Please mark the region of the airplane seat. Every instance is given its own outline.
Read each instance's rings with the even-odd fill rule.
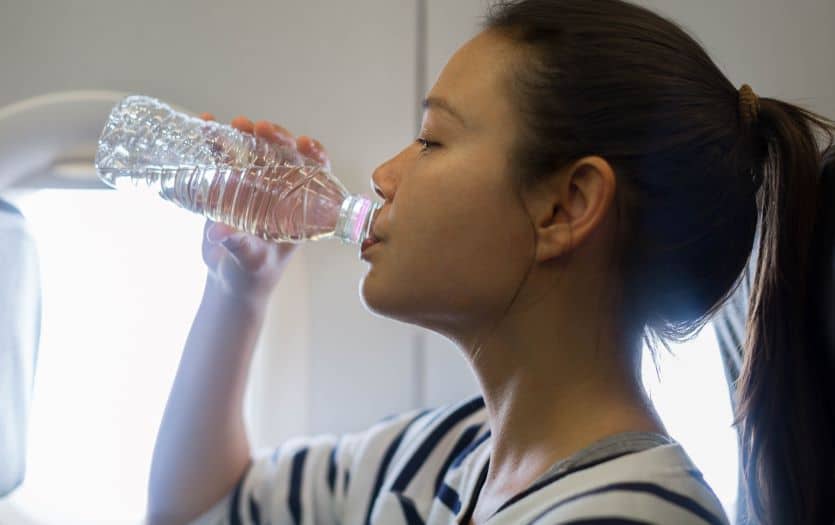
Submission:
[[[0,497],[7,495],[22,483],[25,471],[27,426],[34,379],[40,330],[41,310],[40,280],[37,253],[32,235],[27,228],[25,219],[18,209],[4,200],[0,200],[0,466]]]
[[[33,189],[58,188],[105,187],[95,176],[92,163],[97,140],[109,111],[124,94],[102,91],[74,91],[55,93],[31,98],[0,108],[0,498],[10,494],[23,482],[26,468],[26,447],[31,399],[34,385],[41,323],[41,296],[39,260],[34,237],[23,214],[14,203],[15,197]]]

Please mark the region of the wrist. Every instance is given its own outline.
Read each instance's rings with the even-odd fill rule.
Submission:
[[[210,273],[208,273],[204,289],[204,301],[208,301],[214,303],[220,303],[232,305],[244,312],[248,312],[254,314],[262,314],[266,308],[267,303],[269,299],[269,294],[255,291],[243,291],[230,286]]]

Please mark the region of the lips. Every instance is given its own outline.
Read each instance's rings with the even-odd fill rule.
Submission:
[[[371,246],[379,242],[379,240],[375,237],[373,235],[363,241],[361,248],[362,253],[363,252],[369,248]]]
[[[381,241],[382,237],[378,237],[376,229],[377,223],[379,219],[379,209],[373,218],[372,216],[372,223],[369,229],[369,236],[363,242],[361,246],[361,253],[366,251],[367,249]]]
[[[376,226],[379,219],[379,209],[377,213],[372,219],[372,223],[369,229],[369,236],[363,242],[361,247],[361,251],[363,251],[372,245],[383,240],[377,234]]]

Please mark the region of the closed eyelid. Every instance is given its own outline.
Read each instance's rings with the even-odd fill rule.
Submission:
[[[439,144],[430,140],[420,137],[418,137],[415,141],[416,144],[420,146],[419,154],[424,154],[440,146]]]

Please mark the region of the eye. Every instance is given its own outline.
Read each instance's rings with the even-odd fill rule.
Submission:
[[[422,146],[421,152],[425,152],[434,147],[439,146],[439,144],[426,139],[420,138],[416,138],[416,142]]]

